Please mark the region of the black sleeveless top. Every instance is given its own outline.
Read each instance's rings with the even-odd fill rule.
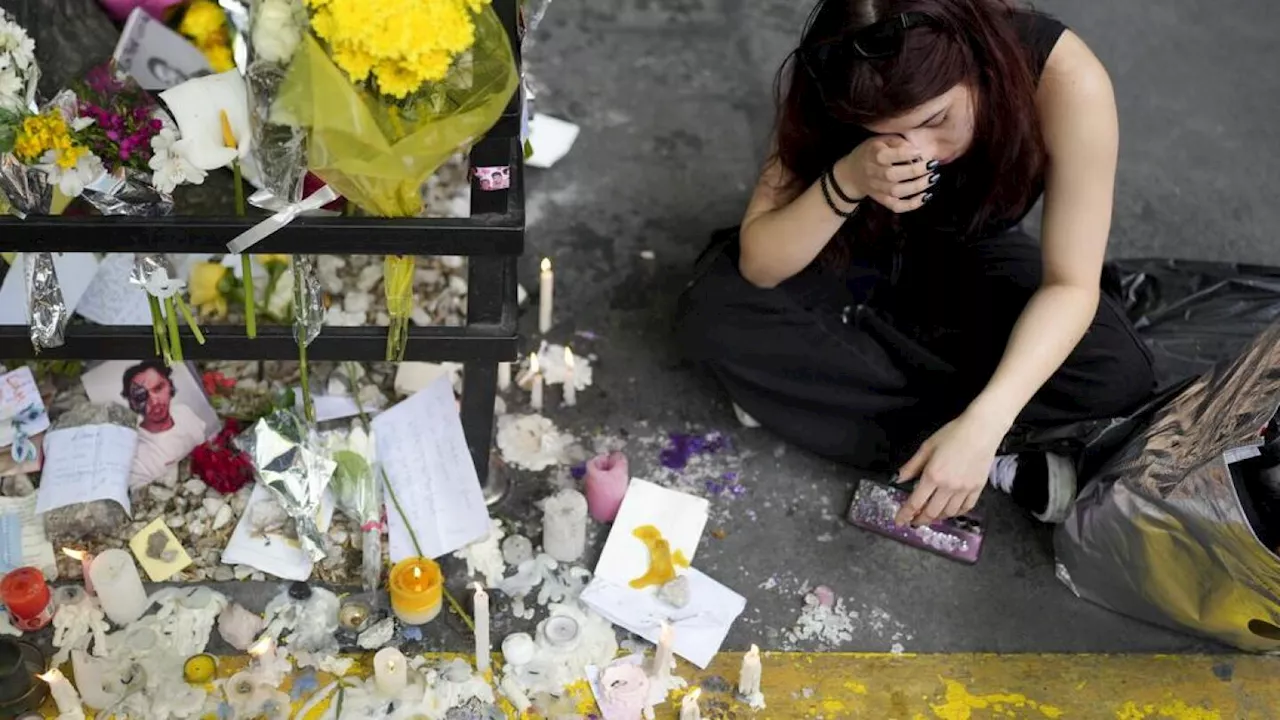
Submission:
[[[944,173],[934,202],[912,213],[900,216],[903,231],[909,236],[934,235],[940,232],[948,236],[970,236],[971,211],[948,203],[946,199],[964,179]],[[1048,14],[1020,8],[1012,13],[1014,28],[1027,52],[1033,74],[1038,83],[1050,55],[1067,26]],[[1001,221],[992,221],[983,226],[976,234],[983,237],[992,237],[1019,225],[1038,201],[1044,190],[1044,175],[1030,179],[1036,189],[1025,207],[1014,213],[1014,217]]]

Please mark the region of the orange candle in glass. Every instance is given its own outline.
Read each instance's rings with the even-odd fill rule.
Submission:
[[[394,613],[404,624],[414,626],[426,624],[434,619],[440,612],[442,605],[442,588],[443,578],[439,565],[429,558],[413,557],[397,563],[392,570],[389,583],[391,604]]]

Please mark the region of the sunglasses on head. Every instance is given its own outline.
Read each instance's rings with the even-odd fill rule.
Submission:
[[[904,12],[844,35],[817,43],[809,47],[802,47],[797,50],[798,57],[809,73],[817,78],[818,73],[829,63],[844,60],[878,60],[896,56],[901,50],[906,32],[914,28],[924,26],[939,26],[939,22],[924,12]]]

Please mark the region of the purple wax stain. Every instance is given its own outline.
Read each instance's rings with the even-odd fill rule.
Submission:
[[[228,702],[223,701],[218,705],[217,714],[218,720],[232,720],[233,714],[232,708]]]
[[[402,635],[405,640],[410,641],[419,641],[423,638],[421,628],[416,626],[407,626],[402,629]]]
[[[318,687],[318,681],[316,676],[314,670],[309,669],[294,679],[290,692],[291,699],[295,701],[300,700],[304,694],[309,694],[315,691]]]
[[[584,464],[575,465],[570,468],[570,475],[576,480],[582,480],[586,473],[586,465]]]
[[[661,451],[659,458],[664,467],[674,470],[679,470],[686,467],[691,457],[697,455],[714,453],[729,447],[728,439],[718,431],[704,435],[695,435],[683,433],[668,433],[668,446]]]

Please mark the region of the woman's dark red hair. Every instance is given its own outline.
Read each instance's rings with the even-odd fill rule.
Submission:
[[[791,175],[787,195],[793,198],[817,180],[830,165],[872,135],[865,125],[902,115],[964,82],[976,91],[974,141],[965,156],[945,169],[934,201],[919,210],[900,216],[873,202],[866,202],[824,251],[821,259],[828,267],[846,264],[853,243],[876,243],[894,239],[907,229],[971,238],[989,228],[1018,222],[1038,197],[1045,154],[1036,113],[1034,72],[1031,52],[1018,37],[1013,7],[1003,0],[821,0],[810,15],[800,47],[778,73],[775,88],[779,109],[776,131],[776,158]],[[925,13],[932,22],[905,32],[900,52],[883,59],[858,59],[850,53],[836,53],[815,64],[812,52],[814,48],[837,46],[853,32],[905,12]]]

